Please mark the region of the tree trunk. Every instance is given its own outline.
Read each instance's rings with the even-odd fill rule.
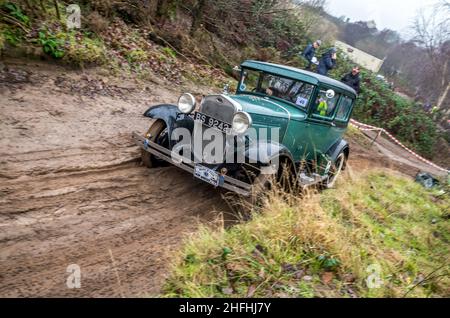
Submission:
[[[439,97],[437,105],[436,105],[438,108],[439,109],[441,108],[444,101],[447,95],[450,88],[450,84],[447,84],[447,85],[444,91],[440,97]]]
[[[206,0],[197,0],[192,11],[192,22],[190,31],[190,35],[192,36],[202,23],[203,10],[206,4]]]
[[[443,103],[446,98],[447,95],[450,87],[450,85],[447,81],[448,75],[448,65],[449,61],[447,60],[446,59],[442,72],[441,86],[443,89],[442,94],[439,96],[437,104],[438,109],[441,109]]]
[[[58,5],[57,0],[54,0],[54,4],[57,16],[57,19],[60,20],[61,20],[60,12],[59,9]]]

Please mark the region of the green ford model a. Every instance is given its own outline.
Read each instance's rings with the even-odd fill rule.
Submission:
[[[235,95],[230,94],[224,88],[224,94],[204,96],[198,108],[195,99],[191,94],[182,94],[177,105],[164,104],[151,107],[143,115],[155,119],[145,136],[133,133],[134,140],[142,149],[142,159],[145,166],[152,167],[168,162],[191,173],[206,182],[246,196],[250,195],[253,189],[268,185],[275,180],[287,175],[295,182],[302,186],[317,184],[327,187],[333,186],[349,155],[349,146],[343,138],[353,109],[356,93],[352,88],[328,77],[291,67],[255,61],[245,61],[240,68],[240,79]]]

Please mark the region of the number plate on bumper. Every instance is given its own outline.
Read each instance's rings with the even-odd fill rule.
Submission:
[[[228,123],[226,123],[222,121],[209,116],[199,112],[195,112],[194,115],[194,120],[200,121],[204,125],[208,127],[217,129],[227,134],[230,132],[232,126]]]
[[[219,174],[215,171],[203,166],[199,165],[195,165],[194,170],[194,176],[217,187],[219,184]]]

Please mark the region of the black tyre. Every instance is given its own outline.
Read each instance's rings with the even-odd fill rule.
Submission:
[[[149,140],[167,148],[169,147],[169,141],[168,130],[165,122],[161,120],[157,120],[152,124],[147,132],[146,136]],[[163,165],[165,161],[142,149],[141,154],[142,162],[146,167],[151,168],[157,167]]]
[[[248,201],[251,205],[256,207],[261,206],[268,194],[274,189],[281,189],[284,191],[289,192],[293,190],[294,186],[294,171],[292,165],[289,160],[281,160],[278,170],[275,174],[261,174],[254,179],[252,186],[252,191]]]
[[[345,164],[347,158],[346,157],[344,152],[341,152],[337,157],[336,159],[332,165],[329,172],[328,177],[324,183],[323,186],[327,189],[333,188]]]

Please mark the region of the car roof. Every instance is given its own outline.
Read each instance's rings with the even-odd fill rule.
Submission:
[[[270,73],[277,74],[316,85],[320,84],[324,84],[329,85],[342,90],[351,94],[356,98],[357,94],[355,90],[349,86],[343,83],[332,78],[308,71],[289,66],[251,60],[247,60],[242,63],[241,66],[244,67],[264,71]]]

